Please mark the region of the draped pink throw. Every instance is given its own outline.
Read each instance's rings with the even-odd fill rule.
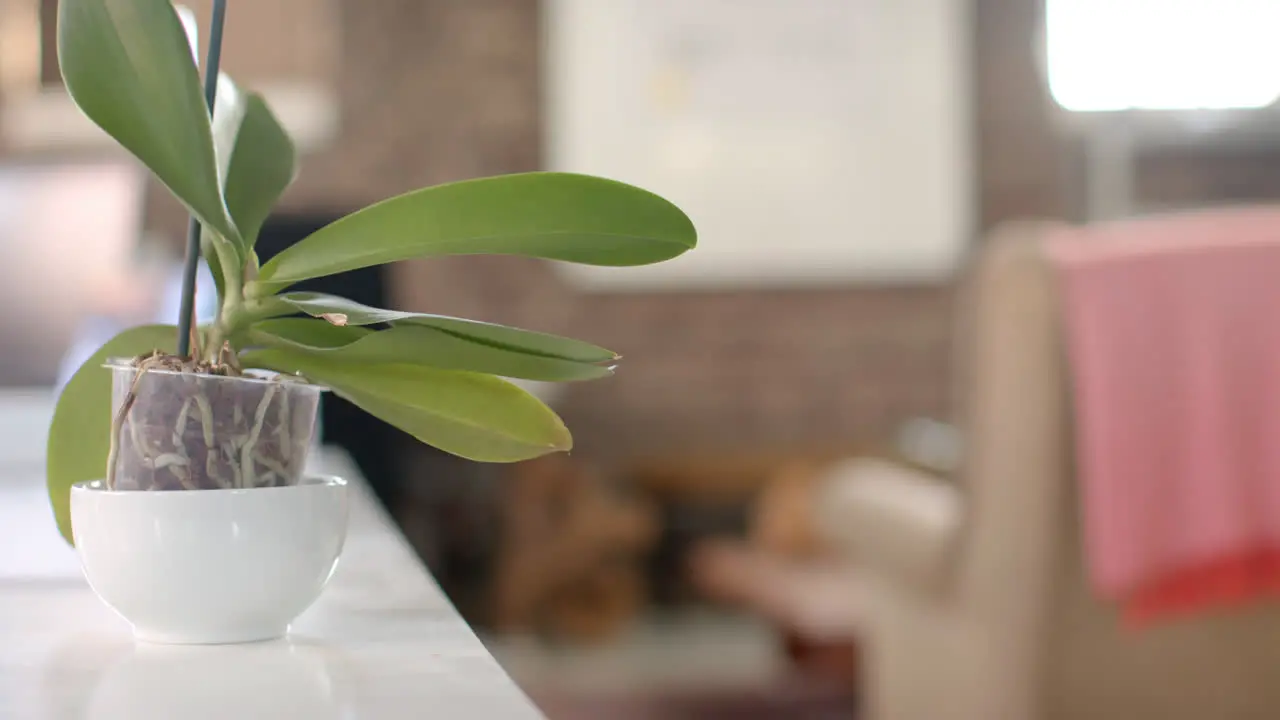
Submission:
[[[1217,609],[1280,594],[1280,209],[1255,208],[1199,212],[1062,230],[1048,245],[1061,284],[1076,426],[1077,465],[1088,567],[1095,589],[1122,604],[1130,620],[1142,622]]]

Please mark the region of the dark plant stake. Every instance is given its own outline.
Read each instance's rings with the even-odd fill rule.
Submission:
[[[186,245],[177,338],[177,355],[190,356],[196,292],[196,279],[200,255],[200,240],[202,229],[199,219],[194,214],[190,217]],[[213,10],[209,44],[205,65],[206,71],[204,86],[205,99],[209,115],[213,114],[216,104],[218,79],[220,72],[221,50],[226,11],[226,0],[215,0]]]

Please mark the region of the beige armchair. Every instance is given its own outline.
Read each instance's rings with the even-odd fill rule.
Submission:
[[[1041,248],[1049,225],[1021,224],[1003,228],[983,246],[966,288],[960,329],[959,382],[963,455],[958,478],[943,479],[878,461],[854,460],[834,466],[823,480],[817,503],[824,532],[864,569],[870,586],[864,617],[864,713],[872,720],[1217,720],[1280,718],[1280,604],[1132,632],[1121,626],[1116,609],[1094,597],[1084,575],[1072,459],[1070,406],[1055,284]]]

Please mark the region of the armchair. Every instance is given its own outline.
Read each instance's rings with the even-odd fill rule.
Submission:
[[[867,578],[866,606],[856,612],[863,621],[864,710],[872,720],[1195,720],[1280,717],[1280,606],[1272,605],[1136,631],[1123,627],[1117,610],[1095,598],[1085,578],[1072,459],[1072,421],[1058,301],[1052,270],[1042,252],[1050,224],[1024,223],[1002,227],[982,246],[965,288],[960,316],[959,407],[965,440],[961,467],[952,479],[878,461],[853,459],[828,468],[815,498],[823,534],[864,570]]]

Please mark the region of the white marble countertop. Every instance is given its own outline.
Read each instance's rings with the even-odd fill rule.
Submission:
[[[454,609],[363,485],[357,483],[347,544],[333,580],[319,601],[295,623],[288,640],[233,646],[183,647],[134,644],[128,626],[95,597],[82,578],[73,551],[57,537],[44,493],[42,467],[4,461],[0,451],[0,718],[51,720],[249,719],[480,718],[540,718],[541,714],[499,666]],[[314,462],[316,472],[355,477],[354,468],[343,455],[322,450]]]

